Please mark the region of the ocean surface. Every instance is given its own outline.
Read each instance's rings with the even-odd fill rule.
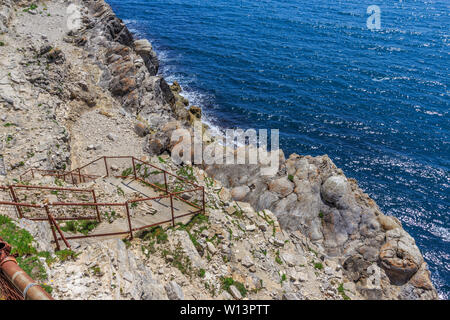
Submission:
[[[107,0],[109,4],[137,37],[150,39],[161,61],[161,72],[168,81],[179,81],[191,103],[202,107],[209,123],[218,128],[255,128],[280,129],[280,145],[287,156],[291,153],[318,155],[327,154],[374,199],[386,214],[393,215],[401,220],[405,229],[414,237],[432,271],[432,279],[442,298],[450,299],[450,161],[449,138],[450,4],[449,0],[351,0],[347,1],[327,0],[310,1],[296,0]],[[381,30],[369,30],[365,22],[370,15],[365,12],[370,5],[378,5],[381,10]]]

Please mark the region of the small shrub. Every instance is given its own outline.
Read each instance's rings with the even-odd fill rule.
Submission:
[[[245,297],[247,294],[247,290],[243,284],[241,282],[237,281],[230,277],[221,277],[222,287],[225,290],[229,292],[230,292],[230,287],[233,285],[237,288],[240,293],[241,293],[242,297]]]
[[[202,278],[205,277],[205,273],[206,273],[205,269],[200,269],[198,272],[198,276]]]
[[[63,262],[69,260],[75,260],[76,258],[76,257],[80,254],[75,252],[70,249],[64,249],[55,252],[56,256],[60,259],[59,260]]]
[[[41,287],[49,294],[51,294],[53,290],[53,289],[50,285],[44,284],[40,284]]]
[[[283,263],[279,255],[279,250],[277,250],[275,257],[275,261],[279,264],[282,265],[280,264],[284,264]]]
[[[342,283],[341,283],[337,289],[339,293],[340,293],[344,300],[351,300],[350,297],[349,297],[345,294],[345,290]]]
[[[322,270],[323,268],[323,264],[319,262],[320,263],[314,263],[314,268],[319,269],[317,270]]]

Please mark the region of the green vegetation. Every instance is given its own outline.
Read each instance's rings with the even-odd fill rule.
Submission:
[[[199,269],[197,275],[202,278],[205,277],[205,273],[206,273],[205,269],[201,268],[203,269]]]
[[[160,156],[158,156],[158,159],[160,163],[166,163],[166,161]]]
[[[109,211],[111,212],[105,211],[103,214],[103,215],[109,223],[113,223],[118,217],[117,213],[113,210]]]
[[[322,211],[319,212],[319,216],[322,220],[324,217],[324,215]]]
[[[27,256],[37,254],[36,249],[32,245],[34,239],[29,232],[23,229],[18,228],[12,221],[8,216],[0,215],[0,236],[7,242],[12,246],[12,250],[11,254],[16,254],[20,257],[23,256]]]
[[[31,4],[28,8],[24,9],[23,8],[23,12],[28,12],[28,11],[37,9],[39,7],[35,4]]]
[[[133,168],[129,167],[131,168],[128,168],[123,171],[122,172],[121,176],[124,177],[126,177],[132,174],[133,172]]]
[[[160,226],[156,226],[144,231],[141,235],[140,237],[144,240],[156,240],[156,243],[161,244],[166,243],[168,240],[168,236],[164,229]]]
[[[230,277],[221,277],[222,287],[222,288],[230,293],[230,287],[233,285],[237,288],[240,293],[241,293],[242,297],[245,297],[247,294],[247,290],[244,285],[241,282],[237,281]]]
[[[98,265],[97,264],[89,268],[93,274],[93,275],[101,277],[103,274],[103,273]]]
[[[175,251],[171,252],[167,250],[163,250],[163,256],[168,264],[169,263],[170,263],[175,267],[179,269],[181,273],[191,276],[193,270],[192,263],[189,258],[184,253],[180,243],[178,243],[175,249]],[[168,258],[169,255],[172,256],[172,260]]]
[[[185,178],[190,181],[197,182],[197,180],[195,176],[194,175],[194,170],[192,166],[183,166],[177,171],[177,175],[178,175]]]
[[[275,260],[276,262],[281,265],[282,263],[283,265],[283,263],[279,255],[279,250],[276,251]]]
[[[286,274],[283,273],[281,276],[280,283],[281,285],[285,280],[286,282],[287,278]]]
[[[337,289],[339,293],[343,298],[345,300],[351,300],[351,298],[346,295],[345,292],[342,282]]]
[[[1,41],[0,42],[0,47],[5,46],[5,43]]]
[[[288,175],[288,179],[292,182],[294,182],[294,176],[292,175]]]
[[[70,249],[63,249],[65,250],[56,251],[55,253],[59,260],[63,262],[69,260],[75,260],[79,253],[76,253]]]
[[[130,208],[134,209],[135,208],[139,205],[138,204],[137,202],[133,202],[130,204]]]
[[[323,264],[319,262],[320,263],[314,263],[314,268],[319,269],[317,270],[322,270],[323,268]]]
[[[117,187],[117,191],[118,195],[123,196],[125,195],[125,192],[119,187]]]
[[[206,176],[205,179],[205,183],[207,187],[213,187],[214,183],[214,179],[210,177]]]
[[[8,217],[0,214],[0,236],[13,247],[12,248],[11,255],[17,255],[16,259],[20,267],[31,277],[35,280],[46,280],[48,277],[43,264],[39,258],[44,257],[48,265],[54,262],[55,260],[50,253],[46,251],[38,252],[33,246],[34,239],[29,232],[16,226],[13,221]],[[40,285],[49,293],[51,293],[53,289],[45,283]]]
[[[41,287],[49,294],[51,294],[52,293],[53,289],[50,285],[46,284],[40,284]]]
[[[55,178],[54,182],[57,186],[62,187],[63,187],[64,183],[63,181],[57,178]]]
[[[86,235],[97,227],[99,223],[97,221],[93,220],[84,220],[80,221],[72,220],[74,221],[70,221],[66,222],[65,226],[61,227],[61,230],[67,232],[71,232],[76,233],[78,232],[83,234]]]
[[[127,249],[131,247],[131,241],[127,238],[123,239],[122,240],[125,245]]]

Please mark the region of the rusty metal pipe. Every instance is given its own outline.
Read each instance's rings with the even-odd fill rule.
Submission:
[[[27,274],[18,266],[17,261],[13,257],[9,255],[11,246],[5,242],[0,240],[0,269],[9,281],[24,295],[24,299],[29,300],[53,300],[53,298],[39,285]]]

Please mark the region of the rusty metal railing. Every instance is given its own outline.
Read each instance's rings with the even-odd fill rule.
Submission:
[[[59,241],[63,241],[67,248],[71,248],[67,240],[85,238],[124,235],[128,234],[132,240],[133,232],[171,222],[174,227],[176,219],[205,212],[205,192],[203,187],[147,162],[143,161],[131,156],[121,156],[111,157],[103,156],[81,167],[68,172],[53,170],[40,170],[39,174],[53,176],[65,181],[69,180],[74,184],[86,182],[90,179],[112,176],[118,178],[124,178],[131,177],[135,180],[152,187],[164,193],[160,196],[129,200],[122,203],[105,203],[97,202],[95,191],[91,189],[84,189],[22,185],[0,186],[0,190],[8,190],[12,201],[0,201],[0,206],[10,206],[15,207],[19,218],[26,218],[38,221],[48,221],[57,249],[60,249]],[[122,207],[125,211],[128,227],[126,231],[69,236],[65,236],[57,221],[74,221],[93,220],[102,221],[100,207]],[[133,227],[133,220],[130,214],[130,206],[139,202],[152,201],[158,201],[169,198],[171,218],[153,223],[145,226]],[[92,195],[92,202],[53,202],[42,204],[24,203],[17,195],[18,189],[33,190],[64,191],[78,193],[88,193]],[[70,206],[80,208],[91,207],[95,208],[96,215],[85,217],[59,216],[54,214],[57,208]],[[127,168],[127,175],[112,175],[113,169],[108,166],[108,162],[113,159],[130,160],[131,162]],[[174,211],[174,198],[196,209],[195,211],[175,216]],[[148,179],[150,174],[141,174],[143,165],[147,173],[147,167],[155,169],[156,174],[163,174],[164,186]],[[104,166],[106,174],[102,176],[85,173],[81,171],[99,163]],[[193,188],[189,190],[171,191],[169,187],[171,177],[178,183],[183,183]],[[46,213],[36,217],[25,217],[23,208],[36,208]],[[188,194],[201,191],[201,205],[190,201],[182,197],[190,198]],[[34,174],[37,169],[29,169],[22,175],[21,179],[28,173]]]

